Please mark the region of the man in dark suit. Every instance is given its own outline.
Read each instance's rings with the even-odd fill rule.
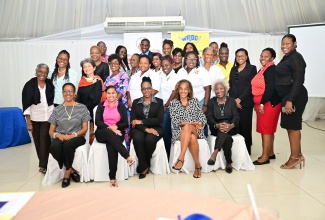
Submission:
[[[149,50],[150,46],[150,41],[146,38],[145,38],[141,40],[141,44],[140,45],[142,53],[139,55],[148,55],[151,59],[153,55],[153,53]]]

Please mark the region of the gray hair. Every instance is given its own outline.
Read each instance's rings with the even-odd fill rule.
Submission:
[[[229,84],[226,80],[222,79],[219,79],[215,82],[214,87],[214,91],[217,85],[222,85],[224,87],[225,91],[225,94],[226,96],[229,90]]]
[[[47,64],[41,63],[37,65],[36,69],[42,68],[43,67],[47,69],[47,72],[49,72],[49,68]]]
[[[205,49],[204,47],[202,54],[203,54],[208,50],[214,51],[213,50],[213,48],[211,47],[206,47]]]
[[[93,67],[96,67],[95,61],[90,58],[87,58],[83,59],[80,63],[80,65],[83,69],[83,65],[86,63],[90,63]]]

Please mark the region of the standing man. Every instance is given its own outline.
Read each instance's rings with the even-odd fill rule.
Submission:
[[[150,46],[150,41],[146,38],[145,38],[141,40],[141,44],[140,45],[142,53],[139,55],[148,55],[152,60],[153,53],[149,50]]]
[[[107,49],[106,45],[103,41],[99,41],[97,44],[98,48],[99,47],[101,55],[101,62],[109,63],[108,62],[108,57],[109,57],[106,53]]]

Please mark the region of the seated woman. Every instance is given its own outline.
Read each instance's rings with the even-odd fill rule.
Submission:
[[[201,170],[202,168],[199,161],[199,148],[198,139],[205,139],[203,129],[206,123],[206,118],[201,108],[200,109],[199,101],[195,98],[193,98],[193,88],[191,83],[187,80],[184,79],[177,82],[174,90],[176,96],[174,100],[170,102],[170,114],[172,122],[173,127],[172,134],[172,139],[173,145],[176,141],[180,141],[181,145],[181,152],[176,162],[172,168],[176,170],[181,170],[184,163],[184,158],[188,147],[195,162],[195,170],[193,176],[195,178],[201,178]]]
[[[88,122],[91,118],[88,110],[86,106],[82,104],[78,103],[74,101],[75,93],[75,86],[71,83],[67,83],[62,86],[62,91],[64,99],[64,103],[56,107],[53,112],[48,121],[51,125],[50,124],[49,134],[53,139],[50,148],[50,152],[54,158],[58,161],[59,166],[61,169],[64,163],[66,169],[62,183],[62,188],[68,187],[70,184],[70,176],[76,182],[80,182],[80,176],[72,167],[75,151],[79,146],[84,145],[86,141],[84,136],[88,129]]]
[[[155,151],[157,142],[161,139],[163,134],[163,130],[162,126],[164,115],[164,110],[163,103],[162,99],[156,98],[152,95],[152,88],[151,79],[148,77],[142,77],[141,89],[143,97],[135,99],[132,104],[131,115],[132,134],[134,147],[137,155],[139,164],[138,163],[137,172],[140,173],[139,180],[145,178],[148,171],[150,167],[150,160],[154,151]]]
[[[129,83],[129,78],[128,74],[123,71],[121,71],[122,59],[116,54],[111,54],[108,59],[111,71],[111,75],[107,77],[106,81],[104,83],[105,88],[107,88],[110,86],[114,86],[116,90],[117,94],[117,98],[128,110],[127,96],[126,94]],[[129,124],[128,122],[128,126],[124,129],[126,129],[125,134],[125,143],[128,149],[129,147]],[[129,122],[130,117],[130,112],[131,111],[127,110],[128,120]]]
[[[89,144],[92,144],[94,137],[93,111],[94,108],[101,102],[105,101],[105,95],[104,88],[105,88],[101,77],[95,74],[96,65],[94,61],[90,58],[86,58],[80,62],[80,66],[82,67],[82,71],[86,74],[86,76],[82,76],[78,86],[78,91],[77,95],[78,97],[78,101],[82,104],[86,105],[92,119],[91,118],[90,129],[90,133]]]
[[[239,115],[237,111],[237,107],[236,102],[233,98],[227,96],[229,86],[227,82],[223,80],[218,80],[215,85],[215,94],[216,96],[210,99],[208,105],[208,112],[207,117],[208,123],[210,127],[211,135],[218,137],[215,142],[214,152],[212,153],[211,158],[207,161],[208,165],[214,165],[218,152],[223,149],[227,165],[225,169],[227,173],[232,173],[232,167],[231,150],[233,141],[232,136],[237,134],[237,128],[239,120]]]
[[[116,175],[118,159],[118,152],[125,158],[130,166],[135,162],[130,156],[124,145],[123,146],[125,128],[127,128],[128,124],[128,119],[126,107],[117,99],[118,94],[116,89],[113,85],[107,86],[107,91],[106,95],[107,99],[106,101],[99,104],[96,113],[95,122],[97,126],[97,129],[95,133],[96,140],[101,143],[106,143],[107,152],[108,152],[109,169],[110,187],[117,187],[116,179]]]

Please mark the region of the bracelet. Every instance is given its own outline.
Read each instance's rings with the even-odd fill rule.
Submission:
[[[71,133],[74,134],[75,137],[79,137],[78,136],[76,132]]]
[[[54,140],[56,137],[55,136],[57,135],[56,131],[53,135]]]
[[[202,106],[207,107],[209,106],[205,104]]]

